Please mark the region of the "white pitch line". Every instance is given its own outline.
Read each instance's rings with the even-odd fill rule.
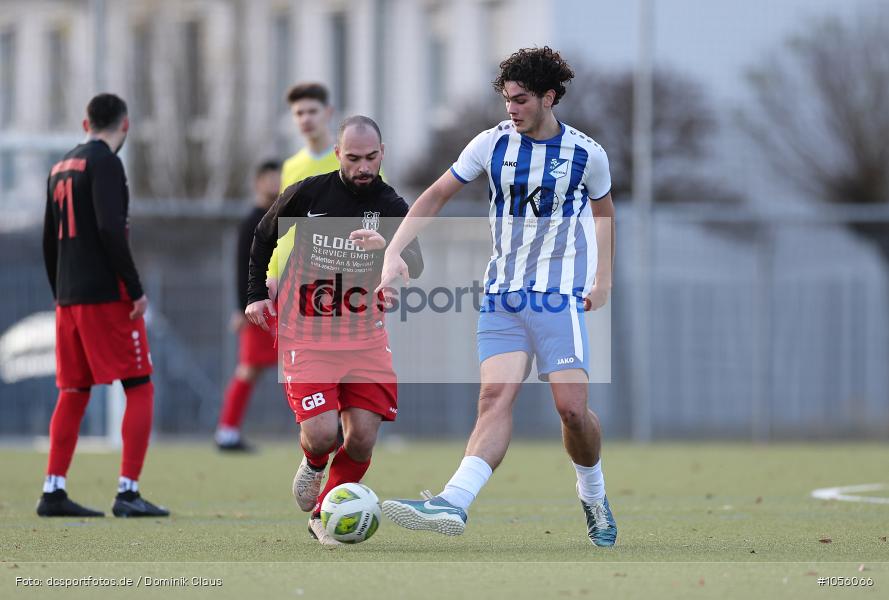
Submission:
[[[886,484],[877,483],[875,484],[867,484],[839,487],[824,488],[813,490],[811,496],[818,499],[868,503],[877,504],[889,504],[889,497],[881,497],[853,495],[859,493],[880,491],[889,488]]]

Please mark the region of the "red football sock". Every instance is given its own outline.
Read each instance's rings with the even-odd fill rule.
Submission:
[[[219,426],[240,429],[246,408],[249,402],[254,383],[234,377],[230,381],[225,394],[219,421]]]
[[[330,453],[333,449],[332,446],[328,451],[321,454],[314,454],[309,451],[303,446],[301,446],[308,463],[312,467],[317,470],[321,470],[325,468],[328,462]]]
[[[125,389],[127,401],[122,424],[122,439],[123,443],[121,469],[120,475],[128,478],[137,481],[141,472],[148,446],[152,426],[153,412],[153,399],[154,387],[151,381]]]
[[[371,461],[361,462],[356,461],[350,457],[343,446],[339,448],[334,457],[332,462],[327,481],[324,488],[320,493],[313,513],[320,511],[320,503],[330,490],[339,485],[351,482],[359,482],[369,468]]]
[[[58,400],[52,416],[49,429],[50,441],[50,447],[47,470],[47,475],[66,476],[76,447],[81,421],[90,397],[89,391],[80,391],[60,390]]]

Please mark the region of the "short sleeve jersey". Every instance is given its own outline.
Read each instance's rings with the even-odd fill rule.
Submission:
[[[510,120],[479,134],[467,145],[450,170],[463,184],[487,174],[491,202],[489,216],[494,249],[484,275],[485,291],[492,294],[520,290],[525,290],[583,296],[589,293],[594,282],[597,264],[597,249],[591,203],[604,198],[611,190],[611,181],[607,156],[603,148],[590,137],[570,126],[560,123],[560,133],[548,140],[536,140],[517,132]]]

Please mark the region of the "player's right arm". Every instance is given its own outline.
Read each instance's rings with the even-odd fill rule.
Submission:
[[[420,195],[411,207],[386,249],[380,283],[374,293],[383,292],[385,298],[389,298],[393,285],[400,280],[404,282],[408,282],[408,267],[401,255],[404,250],[417,236],[428,222],[424,217],[435,217],[445,204],[467,183],[475,179],[485,170],[490,153],[489,151],[494,129],[479,134],[468,144],[452,167]]]
[[[50,183],[48,179],[47,184],[47,196],[44,222],[43,243],[43,248],[44,262],[53,296],[57,300],[56,281],[58,253],[57,246],[57,230],[54,217],[53,206],[53,198],[50,189]]]
[[[295,234],[296,226],[292,225],[287,231],[277,242],[269,263],[267,271],[267,278],[276,280],[279,279],[283,270],[283,266],[289,258],[293,248],[295,240]]]
[[[232,315],[231,324],[232,331],[238,332],[247,321],[244,314],[247,304],[247,291],[249,260],[255,227],[257,222],[253,211],[240,222],[237,233],[236,268],[236,295],[238,310]]]
[[[421,194],[411,207],[386,249],[381,275],[381,280],[374,294],[382,291],[385,298],[389,299],[390,291],[398,281],[406,283],[409,279],[409,267],[401,255],[405,250],[418,235],[428,222],[424,217],[433,217],[437,215],[445,204],[463,187],[463,183],[458,180],[449,170]]]
[[[246,317],[250,322],[267,330],[269,329],[265,316],[266,311],[272,316],[276,316],[275,304],[269,297],[269,292],[266,282],[266,275],[277,240],[278,217],[295,216],[297,203],[302,199],[299,190],[303,187],[301,183],[288,188],[274,203],[254,230],[253,240],[251,248],[248,275]]]

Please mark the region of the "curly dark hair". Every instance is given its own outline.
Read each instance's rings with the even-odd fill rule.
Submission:
[[[575,73],[558,52],[547,46],[541,48],[522,48],[500,63],[500,74],[493,82],[494,88],[502,95],[506,81],[515,81],[540,98],[549,90],[554,90],[556,96],[552,105],[556,105],[566,92],[566,84],[572,80]]]

